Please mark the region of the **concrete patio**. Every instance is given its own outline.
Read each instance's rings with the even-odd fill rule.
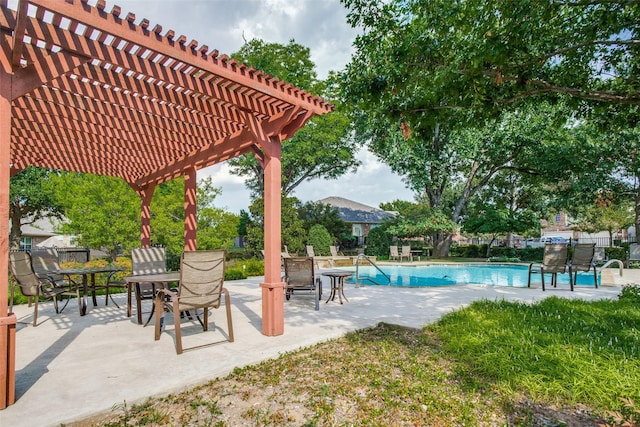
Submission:
[[[640,283],[640,270],[626,270],[621,278],[617,269],[603,272],[603,286],[597,289],[579,287],[572,293],[565,287],[542,292],[539,285],[533,289],[465,285],[431,288],[354,287],[351,283],[345,287],[345,294],[350,301],[341,306],[338,302],[320,303],[320,311],[313,310],[313,298],[303,295],[295,295],[285,303],[285,334],[277,337],[268,337],[261,334],[261,277],[225,283],[231,294],[235,341],[189,350],[179,356],[175,353],[173,327],[171,319],[159,342],[153,340],[153,326],[144,327],[137,324],[135,316],[127,319],[125,295],[115,296],[120,308],[113,305],[105,306],[102,298],[97,307],[90,306],[86,317],[78,316],[76,301],[71,301],[63,313],[55,315],[52,303],[41,304],[38,327],[31,326],[32,309],[25,305],[13,307],[18,319],[16,358],[16,403],[0,412],[0,425],[16,427],[55,426],[108,411],[121,411],[122,405],[141,403],[149,397],[179,391],[226,375],[235,368],[253,364],[292,351],[343,335],[347,332],[373,326],[380,321],[419,328],[477,299],[501,299],[534,302],[549,296],[586,299],[617,298],[622,284]],[[183,343],[186,349],[207,342],[225,339],[226,323],[224,309],[212,311],[210,332],[202,333],[200,327],[184,328]],[[324,283],[326,299],[328,283]]]

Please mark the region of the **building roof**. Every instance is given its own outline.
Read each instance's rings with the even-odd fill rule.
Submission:
[[[338,209],[341,217],[345,222],[354,223],[367,223],[372,224],[381,223],[385,220],[394,216],[394,214],[383,210],[346,199],[345,198],[332,196],[318,201],[320,203],[333,206]]]
[[[22,225],[21,228],[22,235],[28,237],[49,237],[54,236],[59,234],[53,230],[59,225],[60,221],[48,217],[46,218],[42,218],[32,223]]]

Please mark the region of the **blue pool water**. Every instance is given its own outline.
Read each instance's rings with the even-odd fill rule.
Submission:
[[[470,284],[517,287],[527,287],[528,265],[477,264],[473,265],[467,264],[435,264],[423,266],[379,266],[391,279],[391,286],[419,287],[428,286],[444,286],[460,284]],[[387,284],[387,279],[372,266],[359,266],[359,283],[370,284]],[[593,286],[593,272],[585,273],[578,273],[577,286]],[[569,285],[569,274],[558,274],[558,283]],[[533,273],[532,278],[532,283],[540,283],[541,279],[540,273]],[[551,286],[551,274],[545,274],[545,286]],[[347,268],[354,272],[351,281],[355,281],[355,266]],[[598,282],[600,285],[600,275],[598,275]]]

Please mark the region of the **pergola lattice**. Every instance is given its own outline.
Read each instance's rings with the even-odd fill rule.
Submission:
[[[0,0],[0,157],[0,252],[6,254],[0,258],[0,409],[14,402],[15,318],[7,310],[9,177],[28,166],[34,166],[112,176],[124,179],[141,197],[141,246],[149,245],[149,207],[155,185],[181,176],[185,176],[185,249],[195,249],[195,190],[197,170],[252,151],[259,160],[265,172],[265,281],[263,285],[263,334],[278,335],[283,333],[283,295],[280,273],[280,162],[281,142],[290,137],[313,116],[330,112],[333,108],[321,99],[274,77],[249,67],[183,36],[142,19],[137,24],[135,15],[122,16],[118,5],[107,11],[105,1],[71,0],[20,0],[12,8],[7,0]]]

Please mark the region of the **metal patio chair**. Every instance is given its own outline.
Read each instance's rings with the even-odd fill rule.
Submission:
[[[9,267],[12,274],[20,288],[22,294],[28,298],[29,306],[34,305],[33,326],[37,326],[38,309],[40,297],[49,298],[53,300],[56,313],[62,312],[68,303],[68,299],[60,310],[59,308],[57,296],[66,295],[75,295],[79,298],[77,287],[75,293],[64,287],[57,287],[52,281],[47,278],[41,278],[36,275],[33,268],[30,254],[26,252],[11,252],[9,256]],[[14,300],[14,286],[11,286],[10,305],[9,312],[12,312]]]
[[[284,259],[284,269],[285,297],[288,301],[293,293],[303,291],[314,295],[315,301],[315,309],[319,311],[319,299],[321,298],[322,288],[320,278],[315,276],[314,265],[314,261],[312,257],[293,257]]]
[[[186,251],[182,254],[180,266],[180,283],[177,293],[163,288],[157,290],[155,301],[155,340],[159,340],[162,327],[165,310],[173,313],[175,332],[176,353],[180,355],[183,351],[182,340],[181,321],[192,316],[181,316],[182,313],[194,312],[203,327],[203,331],[208,331],[208,323],[209,309],[216,309],[220,307],[223,293],[227,317],[228,341],[234,342],[230,298],[228,290],[224,286],[224,271],[226,251],[222,250],[214,251]],[[203,309],[203,322],[197,314],[197,309]]]
[[[131,250],[132,266],[132,276],[143,275],[161,274],[167,272],[166,265],[166,252],[164,247],[146,247],[144,248],[135,248]],[[157,289],[165,285],[152,282],[135,282],[127,287],[127,316],[131,317],[131,296],[132,292],[135,294],[137,319],[138,324],[142,324],[142,302],[146,300],[153,300]],[[152,305],[150,319],[153,314],[155,305]]]
[[[577,274],[579,271],[588,272],[593,269],[594,284],[596,288],[598,287],[596,263],[595,262],[595,243],[578,243],[573,248],[573,254],[570,262],[569,263],[569,275],[573,274],[573,284],[576,284]]]
[[[568,272],[568,244],[547,244],[544,248],[543,262],[541,264],[537,263],[532,263],[529,265],[528,278],[528,287],[530,287],[532,274],[537,273],[541,274],[542,291],[545,291],[545,283],[544,274],[552,274],[552,286],[557,287],[557,274]],[[569,278],[571,291],[573,291],[573,281],[570,273]]]

